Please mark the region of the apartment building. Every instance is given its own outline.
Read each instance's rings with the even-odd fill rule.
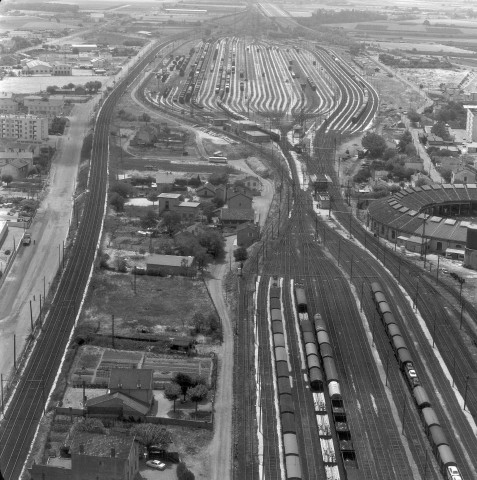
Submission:
[[[28,113],[36,115],[58,116],[62,113],[64,106],[64,98],[57,98],[45,97],[32,95],[30,96],[24,97],[24,106],[28,109]]]
[[[5,139],[16,139],[22,141],[40,141],[48,138],[48,119],[39,117],[32,115],[23,115],[5,114],[0,116],[0,138]]]
[[[19,104],[18,103],[13,97],[12,93],[10,92],[0,92],[0,114],[3,113],[9,113],[9,114],[17,112],[19,108]]]

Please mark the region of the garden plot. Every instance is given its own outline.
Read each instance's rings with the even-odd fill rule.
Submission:
[[[162,388],[163,384],[171,381],[176,373],[184,373],[194,377],[199,376],[206,379],[209,386],[211,384],[212,366],[212,359],[208,357],[193,357],[162,355],[156,355],[147,353],[142,368],[154,369],[154,388]]]

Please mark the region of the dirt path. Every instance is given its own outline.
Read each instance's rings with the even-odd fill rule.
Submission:
[[[223,262],[210,267],[209,275],[205,282],[222,322],[223,332],[223,342],[219,358],[218,386],[215,400],[214,437],[209,447],[211,480],[227,480],[231,478],[232,419],[233,389],[233,332],[231,319],[224,298],[223,281],[229,267],[229,258],[232,254],[235,235],[227,238],[226,248],[227,254]]]

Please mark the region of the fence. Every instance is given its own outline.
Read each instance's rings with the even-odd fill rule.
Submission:
[[[196,420],[178,419],[166,417],[159,417],[145,416],[143,418],[145,423],[150,423],[164,425],[173,425],[192,428],[198,428],[210,430],[213,430],[213,421],[202,421]],[[107,415],[87,415],[86,410],[77,408],[63,407],[56,407],[55,411],[57,415],[82,416],[108,418],[118,418],[114,415],[109,416]]]

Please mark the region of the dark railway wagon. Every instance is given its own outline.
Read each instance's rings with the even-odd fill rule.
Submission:
[[[280,378],[277,380],[278,386],[278,391],[280,395],[285,394],[290,394],[291,396],[291,392],[290,381],[288,377],[286,378]]]
[[[310,320],[302,320],[300,324],[301,328],[304,333],[306,332],[310,332],[314,333],[315,331],[313,324]]]
[[[314,332],[304,332],[303,335],[303,337],[305,345],[309,343],[315,344],[316,343],[315,336],[313,333]]]
[[[281,303],[279,298],[270,298],[270,308],[273,309],[280,309],[281,307]]]
[[[281,346],[276,346],[274,350],[275,350],[275,358],[277,362],[280,361],[287,361],[287,353],[285,348]]]
[[[421,409],[428,407],[432,406],[431,405],[429,398],[426,391],[425,390],[422,386],[416,386],[413,390],[413,396],[415,401],[418,408]]]
[[[288,364],[286,361],[276,361],[276,372],[277,378],[287,378],[289,377],[289,373]]]
[[[333,357],[333,351],[331,345],[327,344],[328,343],[324,343],[320,345],[320,352],[321,356],[323,359],[327,357]]]
[[[294,413],[294,403],[291,395],[280,395],[279,403],[280,411],[281,414],[288,413]]]
[[[272,321],[272,332],[275,334],[279,333],[283,334],[284,331],[282,323],[278,321],[274,321],[273,323]]]
[[[270,295],[269,295],[272,300],[272,298],[276,298],[280,299],[281,295],[281,289],[277,287],[271,287],[270,290]]]
[[[313,366],[315,367],[309,367],[309,377],[311,388],[316,391],[322,391],[323,387],[323,375],[321,370],[319,367]]]
[[[334,381],[338,382],[339,380],[338,374],[335,363],[334,359],[330,357],[326,357],[322,359],[323,363],[323,368],[324,370],[327,383]]]
[[[297,284],[294,289],[296,302],[296,309],[297,307],[299,313],[307,313],[307,301],[304,287],[300,285]]]
[[[428,435],[432,445],[434,454],[437,455],[438,449],[441,445],[450,445],[447,439],[441,426],[439,425],[434,425],[429,428]]]
[[[281,415],[282,432],[283,434],[288,433],[295,433],[296,435],[296,430],[295,417],[294,413],[287,412],[282,414]]]

